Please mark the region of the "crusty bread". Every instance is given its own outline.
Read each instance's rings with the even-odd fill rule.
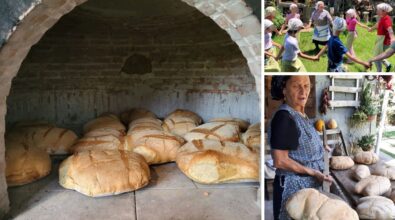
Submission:
[[[36,147],[27,144],[22,142],[12,141],[6,141],[6,150],[5,154],[6,168],[6,178],[8,186],[16,186],[26,184],[47,176],[51,170],[51,159],[46,151]]]
[[[149,167],[142,156],[132,152],[115,150],[96,150],[92,151],[85,151],[77,153],[69,157],[61,163],[59,170],[59,184],[65,188],[75,190],[85,195],[94,197],[114,195],[139,189],[148,184],[150,177],[150,172]]]
[[[354,166],[354,162],[351,157],[345,156],[332,156],[330,160],[330,165],[331,169],[340,170],[350,169],[350,168]]]
[[[86,137],[86,136],[80,139],[72,146],[72,150],[74,153],[77,152],[89,150],[132,150],[127,148],[127,145],[124,144],[124,139],[122,136],[118,137],[114,135],[104,135],[100,136],[90,136]]]
[[[239,134],[239,127],[237,126],[221,122],[211,122],[199,126],[191,130],[191,131],[184,135],[184,139],[188,141],[206,139],[216,140],[223,141],[229,141],[236,142],[240,141]]]
[[[115,137],[116,137],[121,140],[124,135],[125,135],[124,132],[122,132],[113,128],[100,128],[88,132],[84,134],[84,137],[98,137],[102,136],[111,135]]]
[[[385,164],[379,164],[381,165],[377,165],[372,171],[373,176],[374,175],[383,176],[389,178],[391,180],[395,180],[395,167]]]
[[[178,150],[177,159],[176,161],[178,166],[183,173],[193,180],[200,183],[211,184],[244,180],[250,180],[259,181],[259,154],[253,151],[241,143],[231,142],[223,142],[216,140],[194,140],[187,143]]]
[[[371,175],[371,173],[369,167],[366,165],[356,165],[356,166],[352,168],[353,173],[352,175],[355,180],[360,181],[362,179],[367,177]]]
[[[243,132],[247,130],[250,124],[250,123],[244,120],[238,118],[228,117],[223,117],[221,118],[214,118],[209,120],[209,122],[222,122],[238,126],[240,130],[241,131]]]
[[[122,113],[121,113],[120,117],[122,122],[126,125],[128,125],[135,120],[142,118],[157,118],[157,116],[152,112],[144,108],[133,108],[131,109],[126,111]]]
[[[367,177],[360,180],[355,186],[355,193],[364,195],[365,196],[378,196],[388,192],[391,188],[391,184],[389,179],[386,177],[379,176],[373,175],[371,175]]]
[[[355,162],[361,164],[366,164],[368,165],[376,163],[379,159],[378,155],[373,152],[369,151],[363,151],[355,154],[354,159]]]
[[[113,114],[107,114],[100,116],[86,123],[83,128],[83,132],[84,134],[89,132],[93,130],[105,128],[111,128],[119,131],[123,133],[125,133],[126,128],[125,127],[121,122],[117,116]]]
[[[170,132],[174,134],[178,135],[182,137],[187,133],[198,126],[198,124],[192,118],[186,117],[173,117],[171,118],[166,118],[163,123],[162,128],[163,126],[164,131]]]
[[[163,130],[162,125],[162,121],[158,119],[149,117],[147,118],[140,118],[133,121],[129,124],[129,128],[127,134],[130,134],[134,132],[150,130],[156,130],[160,131]]]
[[[395,219],[395,207],[393,201],[387,198],[380,196],[366,196],[368,197],[363,197],[359,199],[359,203],[356,209],[358,213],[360,219],[371,219],[380,220]]]
[[[55,126],[50,124],[43,124],[26,125],[25,123],[22,127],[21,125],[15,127],[11,131],[7,132],[6,137],[9,141],[14,140],[25,143],[29,146],[37,147],[46,151],[50,154],[56,154],[54,155],[63,154],[67,154],[71,153],[71,147],[76,141],[79,137],[72,131],[67,129],[61,128]]]
[[[260,128],[261,124],[259,123],[255,123],[257,124],[250,125],[246,132],[242,134],[242,140],[245,145],[252,148],[260,148],[261,144],[261,130]]]
[[[131,149],[135,152],[140,154],[144,157],[148,164],[157,164],[175,161],[178,149],[185,143],[184,139],[176,135],[167,132],[161,131],[156,131],[153,130],[144,132],[141,131],[136,134],[127,135],[130,139],[124,142],[129,145],[126,148]]]
[[[178,117],[183,118],[189,118],[193,120],[197,125],[200,125],[202,122],[202,118],[197,114],[191,111],[184,109],[177,109],[175,110],[169,114],[166,118],[167,119]]]
[[[333,220],[358,220],[358,215],[348,204],[341,200],[336,199],[332,199],[321,193],[318,190],[310,188],[306,188],[297,192],[290,197],[286,203],[286,209],[289,216],[293,219],[297,220],[310,219]]]

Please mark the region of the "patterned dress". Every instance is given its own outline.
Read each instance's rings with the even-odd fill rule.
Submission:
[[[290,158],[305,166],[322,172],[324,168],[324,150],[322,141],[312,123],[306,118],[286,104],[282,104],[277,111],[284,110],[288,111],[295,122],[300,135],[299,140],[299,145],[297,150],[289,150],[289,156]],[[280,176],[284,176],[284,190],[282,196],[282,201],[279,220],[290,219],[285,209],[285,205],[289,197],[298,191],[305,188],[314,188],[318,189],[322,184],[314,177],[306,175],[301,175],[293,172],[280,169],[276,169],[276,175]],[[268,133],[268,139],[270,143],[271,129],[269,126]]]

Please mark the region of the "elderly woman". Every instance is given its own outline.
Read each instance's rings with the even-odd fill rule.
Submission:
[[[319,45],[326,45],[331,35],[330,31],[330,27],[332,24],[333,19],[332,18],[330,14],[326,9],[325,11],[325,5],[323,1],[318,1],[316,4],[315,10],[312,14],[308,25],[306,28],[310,28],[313,23],[314,25],[313,42],[315,45],[315,50],[319,50]]]
[[[373,31],[373,30],[377,29],[377,38],[375,44],[374,52],[374,56],[376,56],[382,53],[387,50],[390,46],[392,41],[394,41],[394,34],[392,26],[392,19],[389,15],[389,13],[393,10],[391,6],[386,3],[382,3],[378,4],[376,8],[377,8],[376,12],[380,19],[378,23],[377,23],[371,28],[369,28],[369,32]],[[376,69],[377,67],[377,72],[382,72],[382,64],[384,64],[386,68],[386,72],[390,72],[392,65],[386,60],[375,61]]]
[[[289,7],[290,13],[286,15],[285,21],[281,28],[280,33],[285,33],[287,32],[286,28],[290,19],[295,18],[301,19],[300,18],[299,9],[297,4],[292,3]]]
[[[324,148],[321,140],[317,132],[305,113],[305,107],[310,92],[311,84],[308,76],[273,76],[271,92],[272,98],[276,100],[283,100],[283,103],[274,115],[268,130],[268,140],[270,144],[274,165],[277,169],[273,189],[273,205],[274,219],[289,219],[285,206],[287,199],[296,192],[304,188],[319,188],[323,181],[333,182],[331,176],[322,174],[324,167]]]

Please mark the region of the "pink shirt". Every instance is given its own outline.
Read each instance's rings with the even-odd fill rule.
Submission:
[[[357,20],[356,18],[346,18],[347,27],[348,31],[353,32],[356,30]]]
[[[292,13],[290,13],[286,15],[285,23],[288,24],[288,21],[293,18],[297,18],[300,19],[300,14],[298,13],[297,12],[294,16]]]

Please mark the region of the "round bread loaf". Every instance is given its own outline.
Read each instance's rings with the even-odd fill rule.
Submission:
[[[210,184],[248,180],[259,181],[259,154],[253,151],[241,143],[231,142],[223,142],[216,140],[194,140],[187,143],[178,150],[177,159],[176,161],[178,166],[183,173],[193,180],[200,183]]]
[[[126,128],[125,127],[116,115],[112,114],[105,114],[103,115],[98,117],[86,123],[83,128],[83,132],[84,134],[89,132],[93,130],[105,128],[111,128],[119,131],[123,133],[125,133]]]
[[[231,124],[229,124],[222,122],[211,122],[199,126],[191,130],[191,131],[184,135],[184,139],[188,141],[197,140],[208,139],[212,140],[227,141],[238,142],[240,141],[239,132],[239,127]]]
[[[131,109],[126,111],[122,113],[121,113],[120,117],[122,122],[126,125],[128,125],[135,120],[142,118],[155,118],[156,120],[157,116],[155,114],[147,109],[143,108],[133,108]]]
[[[242,134],[242,140],[245,145],[252,148],[260,148],[261,144],[261,130],[260,128],[261,124],[259,123],[257,123],[250,126],[249,127],[246,132]]]
[[[175,117],[184,118],[188,118],[192,119],[195,123],[195,124],[199,125],[201,124],[203,120],[202,119],[199,115],[194,112],[184,109],[176,109],[167,116],[166,119],[175,118]]]
[[[51,169],[51,159],[46,151],[32,146],[25,143],[20,143],[12,141],[6,141],[6,150],[5,154],[6,168],[6,178],[8,186],[16,186],[25,184],[30,183],[46,176],[50,173]]]
[[[142,156],[132,152],[115,150],[94,150],[92,151],[85,151],[76,153],[62,162],[59,169],[59,184],[65,188],[75,190],[87,196],[96,197],[113,195],[136,190],[145,186],[149,183],[150,175],[149,167]]]
[[[354,162],[352,158],[348,156],[332,156],[330,160],[330,165],[331,169],[340,170],[342,170],[349,169],[354,166]]]
[[[198,126],[198,125],[194,119],[187,117],[172,117],[170,118],[166,118],[162,126],[164,130],[165,131],[170,132],[174,134],[178,135],[182,137],[187,133]]]
[[[238,118],[227,117],[223,117],[221,118],[216,118],[210,119],[209,123],[210,122],[222,122],[238,126],[240,130],[241,131],[243,132],[247,130],[250,124],[246,121]]]
[[[395,206],[392,200],[389,199],[385,197],[379,196],[366,196],[368,197],[363,197],[359,199],[359,203],[356,209],[358,213],[360,219],[378,219],[376,220],[382,219],[380,220],[389,219],[395,219]]]

